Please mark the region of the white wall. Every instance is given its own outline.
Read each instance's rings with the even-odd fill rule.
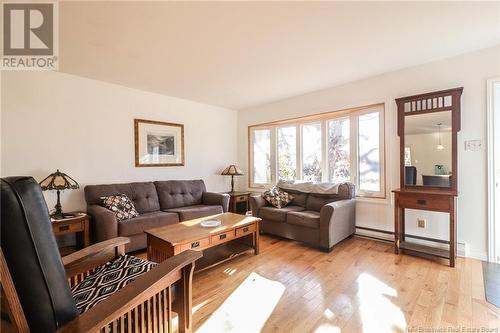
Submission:
[[[1,133],[1,176],[32,175],[39,181],[58,168],[71,176],[81,184],[81,190],[65,191],[62,195],[63,210],[85,209],[82,187],[88,184],[177,179],[204,179],[209,191],[229,190],[229,178],[219,175],[223,168],[237,160],[236,131],[237,112],[235,111],[142,91],[62,73],[46,72],[2,72]],[[136,168],[134,164],[134,139],[133,118],[140,118],[185,124],[185,167],[158,167]],[[45,195],[50,209],[54,205],[55,193],[46,191]]]
[[[427,64],[401,70],[327,89],[240,111],[238,119],[238,150],[239,164],[248,174],[247,157],[247,129],[249,125],[312,114],[383,102],[386,103],[386,155],[387,185],[388,193],[399,186],[399,140],[396,130],[397,123],[395,98],[432,91],[463,86],[464,90],[462,97],[462,129],[458,137],[459,172],[458,233],[458,241],[466,244],[468,256],[485,259],[487,250],[486,185],[486,152],[484,148],[486,132],[486,80],[500,74],[500,47],[494,47]],[[357,206],[357,225],[393,231],[393,219],[392,194],[389,199],[385,201],[361,200]],[[464,151],[464,140],[483,140],[483,149],[479,151]],[[437,238],[448,238],[447,227],[438,227]],[[424,234],[416,230],[416,221],[407,225],[407,233]],[[238,183],[240,188],[246,188],[246,179]],[[428,221],[434,229],[438,225],[439,221]],[[425,214],[430,219],[434,215]]]

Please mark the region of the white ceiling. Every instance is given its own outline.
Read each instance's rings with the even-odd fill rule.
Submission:
[[[392,2],[96,2],[60,2],[60,71],[131,87],[234,109],[239,109],[257,105],[391,71],[479,49],[497,45],[500,39],[500,2],[481,3],[477,2]]]

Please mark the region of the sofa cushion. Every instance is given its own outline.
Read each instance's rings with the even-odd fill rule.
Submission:
[[[306,207],[306,203],[308,195],[307,193],[304,193],[296,191],[286,191],[289,193],[294,197],[290,203],[290,205],[305,207]]]
[[[192,206],[182,207],[170,209],[165,212],[177,213],[179,216],[180,221],[185,221],[202,217],[212,215],[218,214],[222,214],[223,210],[222,206],[218,205],[194,205]]]
[[[125,194],[131,199],[135,206],[135,207],[140,214],[150,212],[159,211],[160,209],[157,192],[155,186],[152,182],[137,182],[135,183],[116,184],[98,185],[87,185],[84,190],[85,194],[85,198],[88,205],[97,204],[101,203],[101,197],[120,194]]]
[[[157,264],[152,262],[146,261],[136,257],[125,255],[119,257],[112,261],[98,267],[93,273],[88,276],[81,282],[70,289],[75,300],[78,311],[82,313],[91,308],[131,282],[140,276],[157,266]]]
[[[179,222],[179,216],[175,213],[163,212],[160,211],[156,212],[142,214],[137,217],[131,219],[118,222],[118,236],[128,236],[142,233],[146,230]]]
[[[299,206],[290,206],[292,205],[282,208],[277,208],[270,206],[261,207],[259,211],[259,217],[265,220],[269,220],[276,221],[285,222],[287,213],[291,212],[295,212],[304,210],[304,208]]]
[[[124,194],[117,194],[119,195],[114,195],[102,197],[102,205],[109,210],[115,215],[117,221],[120,221],[133,218],[139,215],[132,201]]]
[[[203,180],[195,180],[183,181],[171,180],[169,181],[158,181],[154,182],[157,191],[161,210],[165,210],[173,208],[197,205],[202,203],[202,193],[207,191]]]
[[[319,212],[323,206],[329,203],[334,201],[339,200],[339,199],[338,195],[325,195],[313,194],[309,194],[307,200],[306,205],[306,209],[314,211]]]
[[[152,182],[147,182],[139,183],[141,182],[130,183],[132,190],[132,196],[131,198],[135,205],[137,210],[140,214],[148,212],[160,211],[160,207],[157,193],[156,188]]]
[[[320,213],[315,211],[301,211],[299,212],[291,212],[287,214],[286,221],[289,224],[310,228],[317,229],[319,228],[320,217]]]

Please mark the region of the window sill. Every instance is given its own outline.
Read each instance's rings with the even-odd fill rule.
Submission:
[[[390,198],[386,197],[385,198],[369,197],[356,197],[356,202],[367,203],[373,204],[390,205]]]

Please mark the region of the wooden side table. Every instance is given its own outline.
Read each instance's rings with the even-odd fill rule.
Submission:
[[[229,212],[241,214],[245,215],[246,213],[249,209],[249,199],[251,192],[225,192],[230,195],[229,210]]]
[[[86,247],[90,245],[89,226],[89,222],[90,216],[84,213],[78,212],[74,213],[71,213],[76,215],[75,217],[71,217],[63,219],[57,220],[52,219],[52,228],[55,236],[65,235],[68,234],[73,233],[77,234],[77,240],[81,248]],[[61,255],[65,255],[70,253],[72,249],[61,248]]]

